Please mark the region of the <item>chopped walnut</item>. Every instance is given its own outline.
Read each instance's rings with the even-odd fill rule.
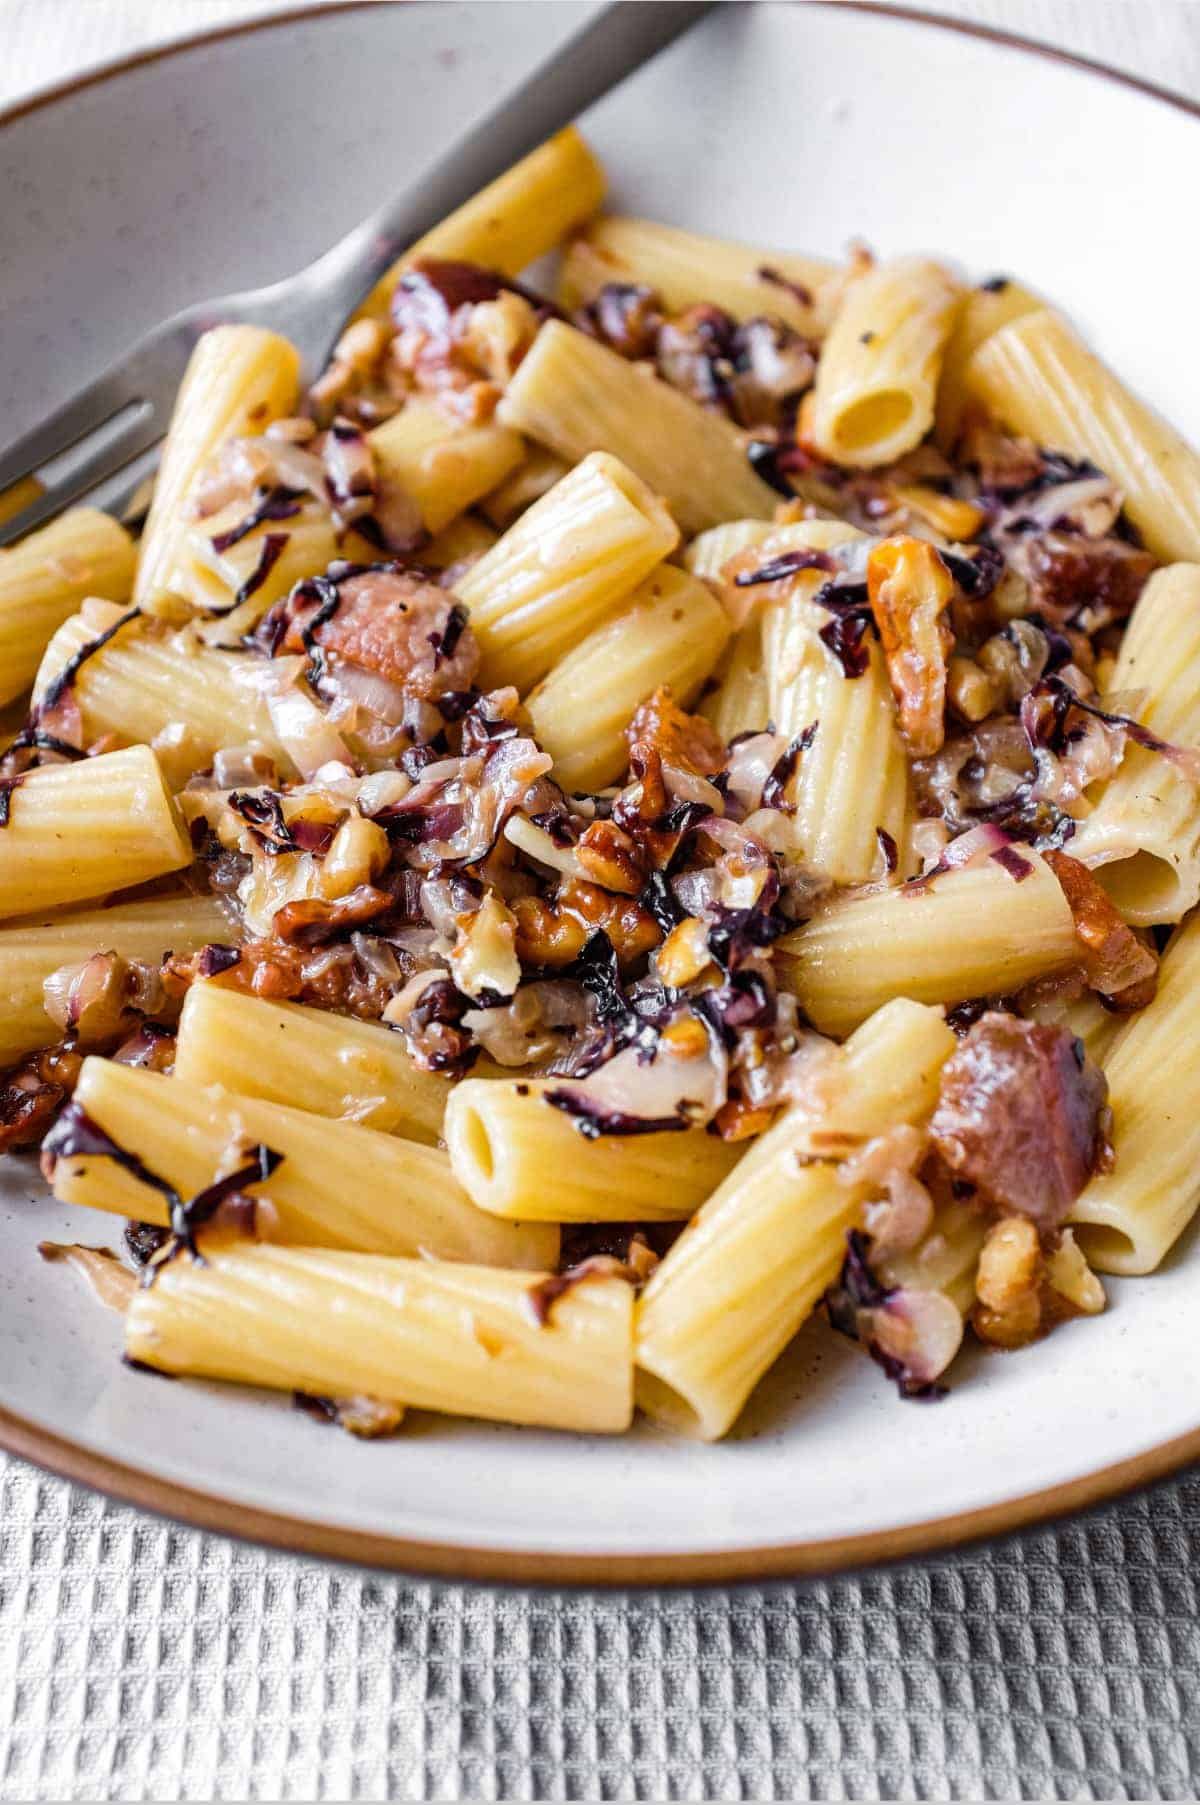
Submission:
[[[675,703],[669,687],[662,686],[638,708],[625,732],[629,747],[641,744],[653,749],[665,763],[683,767],[700,776],[711,777],[723,770],[728,756],[724,743],[711,724],[700,716],[688,714]]]
[[[927,757],[937,752],[943,743],[948,660],[954,637],[944,617],[956,591],[953,577],[934,547],[927,542],[898,534],[876,546],[868,558],[867,573],[871,610],[882,641],[891,686],[897,702],[901,730],[913,757]]]
[[[573,963],[592,934],[603,928],[623,965],[631,963],[656,946],[662,936],[652,917],[632,898],[612,895],[589,883],[569,882],[563,885],[554,899],[547,901],[535,896],[519,897],[511,904],[516,923],[516,953],[525,964],[559,967]]]
[[[995,1345],[1010,1348],[1021,1347],[1037,1337],[1042,1325],[1041,1284],[1043,1273],[1043,1260],[1037,1228],[1028,1217],[1008,1216],[991,1225],[982,1247],[976,1279],[976,1304],[972,1312],[972,1324],[980,1338]]]

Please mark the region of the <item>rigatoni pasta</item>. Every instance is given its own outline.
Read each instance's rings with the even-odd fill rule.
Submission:
[[[942,266],[924,259],[904,259],[878,266],[849,286],[824,346],[814,391],[812,433],[816,446],[832,462],[868,469],[894,461],[919,443],[931,427],[942,357],[955,324],[962,295],[958,284]]]
[[[294,348],[259,328],[219,327],[195,347],[140,545],[106,516],[79,510],[0,557],[0,709],[34,680],[29,708],[5,716],[0,779],[0,1151],[37,1149],[58,1199],[129,1219],[125,1266],[92,1247],[52,1250],[109,1281],[135,1365],[311,1394],[356,1433],[391,1433],[410,1406],[586,1432],[623,1432],[635,1410],[709,1439],[730,1431],[763,1373],[810,1317],[861,1344],[905,1398],[934,1396],[965,1335],[1010,1350],[1106,1305],[1098,1268],[1149,1272],[1195,1213],[1200,1068],[1188,1042],[1200,895],[1200,513],[1196,455],[1108,373],[1032,290],[995,278],[972,290],[929,256],[827,263],[598,210],[605,174],[574,128],[552,139],[409,249],[369,296],[301,396]],[[561,245],[557,307],[525,266]]]
[[[505,423],[544,445],[569,462],[607,448],[664,498],[682,529],[691,535],[730,517],[772,514],[775,497],[748,465],[729,426],[653,376],[639,371],[580,331],[559,321],[545,324],[508,387],[498,414]]]
[[[49,638],[89,594],[124,603],[131,591],[136,560],[135,546],[127,531],[109,516],[93,508],[75,508],[0,554],[0,706],[13,700],[31,686]]]

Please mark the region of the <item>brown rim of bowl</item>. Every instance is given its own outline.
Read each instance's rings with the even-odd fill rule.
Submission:
[[[91,1450],[0,1407],[0,1448],[69,1481],[85,1484],[116,1499],[200,1529],[274,1547],[296,1556],[313,1555],[362,1566],[491,1584],[637,1588],[643,1586],[755,1583],[831,1574],[922,1555],[943,1554],[978,1541],[1086,1510],[1169,1476],[1200,1458],[1200,1427],[1126,1459],[1066,1482],[974,1510],[849,1537],[687,1553],[562,1553],[411,1540],[266,1511],[162,1478]],[[215,42],[348,12],[368,10],[386,0],[323,0],[279,13],[197,33],[114,60],[0,110],[0,128],[113,77]],[[958,21],[881,0],[803,0],[951,32],[1080,69],[1200,119],[1200,105],[1149,81],[1110,68],[1097,61],[987,25]]]

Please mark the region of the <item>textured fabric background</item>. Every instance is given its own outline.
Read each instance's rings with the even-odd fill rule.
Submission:
[[[1185,1479],[1083,1520],[961,1558],[799,1588],[609,1597],[438,1587],[298,1561],[166,1525],[10,1462],[0,1466],[0,1794],[7,1799],[740,1799],[1172,1799],[1196,1797],[1200,1771],[1200,1478]],[[211,24],[280,8],[268,0],[0,0],[0,104],[95,61]],[[923,5],[1067,45],[1200,97],[1200,5],[1183,0],[926,0]]]

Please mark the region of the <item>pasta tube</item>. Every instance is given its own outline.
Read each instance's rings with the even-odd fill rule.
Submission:
[[[908,762],[901,739],[885,658],[873,635],[862,642],[868,668],[852,678],[822,636],[832,617],[812,599],[827,578],[821,571],[803,571],[787,582],[784,595],[765,607],[761,625],[767,692],[767,716],[788,739],[805,742],[787,793],[795,812],[789,817],[789,838],[795,857],[843,885],[887,875],[896,855],[883,849],[903,845],[909,809]],[[820,521],[783,528],[763,545],[764,558],[798,545],[822,549],[864,537],[849,525]]]
[[[1114,1123],[1115,1161],[1111,1169],[1092,1178],[1070,1213],[1077,1240],[1090,1263],[1101,1271],[1125,1275],[1150,1273],[1158,1266],[1193,1217],[1200,1201],[1200,1112],[1195,1107],[1200,1088],[1200,1046],[1194,1030],[1197,989],[1200,984],[1200,916],[1193,916],[1172,938],[1160,966],[1158,991],[1153,1001],[1121,1029],[1104,1062]]]
[[[402,488],[416,504],[425,530],[434,535],[510,476],[522,462],[525,447],[519,433],[491,422],[469,425],[455,419],[436,402],[410,399],[401,410],[367,435],[379,478]]]
[[[497,412],[500,420],[572,462],[600,449],[613,453],[663,498],[685,534],[691,535],[736,516],[772,517],[778,497],[752,470],[731,424],[571,326],[552,320],[544,325],[513,377]]]
[[[62,1030],[47,1014],[44,1005],[44,980],[63,967],[80,966],[95,953],[112,951],[126,959],[157,965],[169,952],[190,953],[210,943],[225,943],[238,938],[220,902],[216,897],[179,894],[113,906],[23,918],[18,924],[0,928],[0,1065],[7,1064],[40,1047],[49,1046],[61,1038]]]
[[[164,1371],[325,1395],[374,1397],[447,1413],[595,1433],[623,1431],[632,1417],[632,1291],[622,1279],[593,1277],[558,1299],[549,1320],[540,1325],[530,1306],[531,1276],[479,1266],[209,1240],[203,1244],[204,1266],[180,1257],[160,1268],[153,1285],[135,1293],[126,1317],[126,1356]]]
[[[728,743],[740,734],[765,730],[770,718],[769,690],[764,657],[762,621],[756,616],[751,618],[735,637],[732,650],[717,687],[701,704],[700,711],[711,723],[722,739]]]
[[[148,746],[139,746],[66,765],[48,766],[29,771],[5,792],[6,823],[0,827],[0,918],[55,907],[130,887],[191,864],[193,851],[168,792],[158,760]]]
[[[528,447],[523,461],[509,478],[488,494],[480,504],[479,511],[497,532],[505,531],[533,502],[538,500],[568,473],[569,466],[553,453],[540,446]]]
[[[577,129],[571,125],[529,154],[427,233],[382,277],[354,317],[387,318],[392,292],[405,268],[422,258],[467,261],[514,276],[552,249],[601,206],[606,186],[603,168]]]
[[[707,1201],[652,1275],[636,1311],[637,1401],[648,1414],[709,1441],[730,1429],[757,1382],[791,1340],[841,1269],[847,1229],[857,1223],[870,1189],[844,1180],[834,1163],[807,1163],[813,1121],[787,1112]],[[854,1060],[854,1039],[846,1046],[842,1101],[846,1116],[858,1122],[862,1140],[900,1123],[922,1123],[937,1102],[940,1068],[956,1043],[939,1011],[897,1001],[859,1031],[871,1041],[872,1056]]]
[[[112,517],[94,508],[74,508],[0,555],[0,707],[30,688],[50,637],[90,594],[118,602],[129,598],[137,556],[130,536]]]
[[[215,551],[212,540],[236,525],[246,514],[246,503],[237,503],[199,522],[189,523],[181,539],[175,582],[178,593],[201,609],[219,611],[219,618],[200,629],[206,638],[219,644],[236,644],[240,635],[249,631],[267,610],[299,581],[324,572],[336,557],[368,562],[379,554],[353,533],[339,541],[330,514],[314,505],[280,523],[266,522],[222,552]],[[269,536],[280,550],[261,580],[256,578]],[[245,584],[252,592],[235,608],[231,607]]]
[[[833,462],[859,469],[891,463],[918,444],[930,429],[943,353],[954,327],[961,300],[961,287],[942,266],[922,258],[909,258],[878,266],[850,285],[824,344],[815,381],[812,438],[820,452]]]
[[[150,511],[142,537],[134,595],[140,607],[151,608],[176,586],[180,544],[188,529],[187,505],[200,475],[224,443],[235,437],[260,434],[270,422],[293,411],[299,380],[299,354],[289,341],[265,329],[247,325],[220,325],[202,335],[193,350],[175,406],[159,466]]]
[[[202,644],[190,626],[169,630],[164,623],[134,620],[84,662],[71,687],[80,710],[85,740],[92,740],[111,733],[127,740],[152,742],[168,728],[176,728],[182,739],[177,769],[169,747],[163,748],[169,776],[182,784],[193,770],[204,767],[221,747],[244,746],[264,751],[285,774],[294,768],[276,735],[263,691],[255,686],[258,662]],[[71,658],[112,628],[122,618],[119,606],[91,600],[58,630],[47,649],[35,685],[35,699],[40,699]]]
[[[1004,277],[971,289],[960,308],[955,326],[945,350],[937,392],[934,434],[937,444],[948,456],[957,441],[968,399],[967,370],[972,358],[981,345],[997,331],[1023,315],[1040,309],[1044,303],[1019,284]]]
[[[793,253],[783,253],[718,239],[638,218],[604,214],[594,220],[567,245],[559,283],[559,303],[569,312],[588,304],[606,284],[640,284],[652,289],[672,313],[702,302],[714,304],[741,321],[760,315],[776,317],[809,338],[823,337],[835,309],[848,272],[821,258]]]
[[[490,526],[473,514],[468,513],[460,516],[425,546],[422,551],[421,562],[441,571],[468,560],[475,561],[496,544],[497,534]]]
[[[687,548],[684,558],[685,566],[696,575],[721,586],[725,568],[733,557],[752,546],[760,545],[781,530],[767,519],[733,520],[711,528],[693,539]]]
[[[633,594],[628,607],[574,648],[528,696],[528,707],[538,741],[554,759],[557,779],[568,790],[594,790],[616,779],[629,763],[625,731],[638,705],[661,684],[668,685],[679,702],[686,705],[715,667],[730,634],[725,610],[701,581],[674,567],[663,565]]]
[[[678,543],[678,531],[666,510],[649,488],[616,458],[599,451],[583,461],[528,510],[460,580],[455,591],[467,608],[483,656],[484,680],[488,685],[513,684],[523,692],[613,611]]]
[[[1019,882],[995,861],[953,871],[897,889],[864,893],[828,903],[805,924],[778,942],[780,982],[793,992],[818,1030],[836,1036],[845,1035],[890,998],[906,995],[924,1003],[952,1005],[978,996],[1009,994],[1037,978],[1075,966],[1080,955],[1071,911],[1056,877],[1036,853],[1022,847],[1020,857],[1031,869]]]
[[[217,1083],[239,1095],[287,1104],[317,1115],[348,1120],[429,1145],[437,1144],[450,1087],[446,1079],[420,1070],[405,1049],[402,1038],[384,1027],[301,1005],[268,1002],[216,983],[198,982],[189,987],[180,1018],[174,1076],[197,1087]]]
[[[1081,823],[1071,844],[1071,854],[1097,870],[1106,889],[1127,921],[1142,926],[1179,921],[1200,899],[1200,784],[1159,754],[1128,742],[1119,768],[1103,787],[1094,809]],[[1179,564],[1155,571],[1138,601],[1121,644],[1112,681],[1114,692],[1139,691],[1147,698],[1137,712],[1139,720],[1160,738],[1200,749],[1200,564]]]
[[[270,1237],[284,1242],[384,1254],[423,1255],[538,1270],[556,1263],[558,1234],[553,1224],[503,1223],[476,1208],[454,1181],[444,1152],[349,1122],[336,1122],[295,1109],[96,1058],[85,1060],[74,1101],[120,1148],[133,1151],[151,1173],[166,1181],[185,1202],[241,1163],[239,1156],[248,1145],[263,1144],[284,1157],[270,1178],[244,1187],[271,1202],[276,1220]],[[164,1195],[106,1157],[62,1154],[51,1179],[58,1199],[165,1225],[170,1217]]]
[[[479,1207],[502,1217],[554,1221],[670,1220],[689,1216],[736,1164],[744,1148],[698,1130],[585,1140],[568,1116],[545,1102],[545,1092],[570,1087],[567,1080],[468,1080],[454,1086],[446,1109],[445,1136],[454,1175]]]
[[[979,402],[1003,424],[1043,445],[1095,462],[1123,491],[1125,510],[1141,533],[1148,549],[1161,561],[1200,560],[1200,457],[1170,425],[1130,391],[1086,346],[1060,314],[1046,309],[1024,314],[989,337],[970,359],[965,376],[968,400]]]

